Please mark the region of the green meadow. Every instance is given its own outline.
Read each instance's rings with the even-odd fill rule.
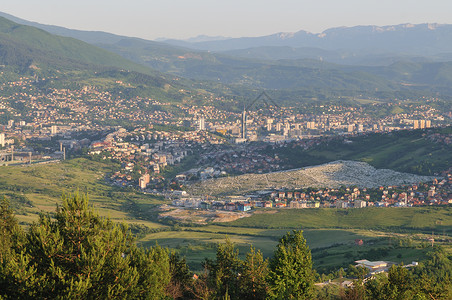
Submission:
[[[133,224],[143,224],[150,228],[159,228],[165,225],[153,221],[151,216],[147,217],[138,217],[134,214],[141,212],[141,215],[146,215],[143,210],[153,211],[156,205],[162,204],[162,200],[155,197],[136,192],[132,190],[113,187],[106,183],[105,178],[112,169],[112,165],[106,163],[89,160],[82,158],[78,158],[58,163],[15,166],[0,166],[0,197],[5,196],[10,199],[12,207],[16,210],[16,215],[19,221],[26,224],[38,219],[39,212],[50,213],[55,211],[56,205],[60,203],[62,194],[78,192],[88,194],[91,204],[99,214],[110,218],[116,221],[123,221]],[[142,203],[146,203],[146,208],[136,208]]]
[[[83,158],[78,158],[58,163],[26,166],[0,166],[0,197],[5,196],[9,199],[19,221],[25,226],[37,220],[39,213],[53,213],[60,202],[62,193],[88,193],[91,203],[100,215],[108,217],[117,222],[127,222],[138,236],[137,242],[145,247],[157,244],[171,248],[186,256],[191,268],[197,271],[202,270],[202,263],[205,259],[214,257],[216,245],[223,242],[228,238],[235,243],[243,258],[251,246],[261,250],[266,258],[272,256],[279,239],[288,231],[301,228],[312,252],[315,267],[320,271],[327,271],[346,266],[354,260],[361,259],[377,259],[409,263],[414,260],[422,260],[429,246],[427,239],[430,234],[451,236],[452,232],[452,207],[387,208],[341,209],[283,209],[279,210],[267,209],[254,212],[251,216],[226,223],[210,224],[202,226],[189,226],[159,219],[157,207],[168,202],[160,197],[140,193],[130,188],[113,187],[104,180],[115,167],[112,163],[94,161]],[[441,243],[452,253],[451,244],[446,236]],[[410,245],[400,245],[399,240],[410,239]],[[362,239],[364,244],[360,246],[354,245],[357,239]]]
[[[305,229],[303,233],[312,252],[315,268],[321,272],[326,272],[347,266],[355,261],[360,259],[379,260],[386,260],[399,263],[403,262],[408,263],[421,260],[429,249],[429,245],[426,241],[426,235],[394,234],[390,232],[358,229]],[[149,234],[139,242],[144,246],[153,246],[157,244],[174,249],[186,257],[192,269],[198,271],[202,270],[202,262],[207,258],[214,259],[216,243],[221,243],[228,239],[235,243],[242,258],[244,258],[251,245],[263,252],[264,257],[272,257],[279,239],[288,229],[260,229],[252,228],[209,225],[204,227],[194,228],[182,228],[178,231],[167,231]],[[410,246],[400,245],[400,240],[412,240]],[[363,240],[364,244],[360,246],[355,244],[355,240]]]
[[[292,229],[299,228],[340,228],[347,229],[352,228],[385,230],[389,231],[424,232],[452,233],[452,207],[424,207],[384,208],[370,207],[359,209],[304,209],[298,210],[294,209],[276,210],[263,210],[256,214],[247,218],[243,218],[227,224],[227,226],[249,227],[275,229],[280,228]]]

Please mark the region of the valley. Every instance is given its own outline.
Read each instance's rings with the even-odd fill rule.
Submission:
[[[452,256],[452,62],[451,25],[429,24],[332,28],[318,34],[302,31],[247,38],[208,38],[154,41],[97,31],[82,31],[28,21],[0,12],[0,210],[2,223],[0,235],[0,286],[9,287],[8,280],[32,274],[22,281],[29,285],[13,293],[29,290],[31,296],[49,298],[47,277],[60,284],[61,291],[80,289],[69,297],[76,298],[91,287],[91,271],[45,268],[64,258],[66,267],[81,257],[86,270],[97,265],[110,269],[104,274],[124,274],[108,280],[129,282],[130,286],[144,285],[129,295],[146,295],[151,299],[239,299],[240,291],[260,290],[241,286],[251,271],[273,272],[280,250],[297,240],[303,251],[290,265],[306,260],[313,293],[323,299],[343,299],[361,285],[371,291],[368,283],[383,286],[396,270],[420,286],[422,279],[444,271]],[[446,295],[448,282],[419,288],[423,295]],[[362,265],[369,260],[383,266],[384,278]],[[263,279],[263,294],[269,296],[275,285],[270,274]],[[126,285],[95,294],[114,299],[111,293],[127,290]],[[231,267],[235,266],[225,286],[217,275]],[[42,291],[29,282],[29,278],[42,283]],[[55,245],[47,243],[47,236],[52,237]],[[264,299],[253,294],[246,299]],[[158,292],[148,289],[161,284]],[[31,264],[39,257],[41,266]],[[26,272],[17,272],[19,264]],[[71,238],[80,238],[77,245]]]

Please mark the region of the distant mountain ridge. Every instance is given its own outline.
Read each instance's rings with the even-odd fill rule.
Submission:
[[[0,12],[1,16],[18,23],[36,27],[54,34],[75,38],[119,54],[138,63],[150,66],[164,72],[175,69],[165,64],[188,54],[188,57],[198,56],[207,57],[212,61],[215,52],[238,58],[266,60],[290,60],[308,59],[321,60],[338,64],[377,66],[387,66],[401,60],[407,60],[415,62],[423,62],[436,61],[440,62],[452,60],[452,25],[444,24],[407,24],[384,26],[363,26],[331,28],[321,33],[312,33],[302,30],[296,32],[280,33],[259,37],[230,38],[218,36],[213,37],[201,35],[193,38],[182,40],[160,39],[153,41],[133,37],[121,36],[104,32],[75,30],[57,26],[40,24],[28,21]],[[153,55],[146,54],[147,50]]]
[[[0,51],[0,56],[20,62],[28,61],[14,55],[28,50],[27,58],[33,52],[48,60],[49,56],[42,53],[46,48],[35,49],[45,41],[55,52],[55,46],[62,40],[78,46],[64,47],[51,59],[63,58],[63,62],[74,61],[93,64],[97,63],[154,74],[158,71],[195,80],[204,81],[198,86],[205,86],[206,82],[212,87],[220,83],[229,87],[214,87],[220,90],[243,90],[267,89],[284,91],[286,98],[293,98],[297,95],[303,95],[300,90],[315,90],[323,93],[350,94],[376,91],[383,92],[400,92],[452,95],[452,25],[426,24],[415,25],[407,24],[392,26],[360,26],[329,29],[319,35],[303,31],[292,33],[280,33],[262,37],[226,39],[201,36],[190,41],[173,41],[159,42],[101,32],[75,30],[27,21],[5,14],[0,14],[19,23],[35,26],[42,29],[28,28],[37,32],[41,37],[37,39],[32,36],[14,46],[12,42]],[[55,34],[74,38],[70,39],[48,34],[41,30]],[[0,40],[5,45],[11,36]],[[217,52],[211,49],[222,49]],[[168,44],[173,42],[179,46]],[[168,75],[158,74],[159,77]],[[79,39],[86,43],[74,40]],[[51,35],[51,40],[46,40]]]
[[[17,23],[36,27],[54,34],[72,37],[93,44],[114,44],[124,39],[134,39],[162,45],[168,44],[192,49],[221,52],[263,47],[319,48],[325,51],[364,51],[368,54],[376,54],[387,53],[424,56],[440,55],[446,53],[452,53],[452,25],[448,24],[427,23],[421,24],[405,24],[382,26],[362,26],[330,28],[320,33],[313,33],[302,30],[295,32],[283,32],[257,37],[250,37],[230,38],[219,36],[214,37],[202,35],[184,40],[164,39],[153,41],[137,38],[122,36],[104,32],[75,30],[62,27],[27,21],[5,13],[0,12],[0,15]]]
[[[344,27],[332,28],[318,34],[311,33],[303,30],[292,33],[277,33],[270,35],[258,37],[245,37],[214,41],[192,42],[186,42],[177,41],[178,45],[202,50],[217,51],[227,51],[259,47],[308,47],[321,48],[325,50],[356,49],[354,50],[364,49],[375,53],[388,52],[403,52],[408,54],[421,55],[434,55],[445,52],[452,52],[452,25],[446,24],[434,24],[427,23],[423,24],[405,24],[385,26],[366,26]],[[175,44],[174,40],[168,40],[164,42]]]

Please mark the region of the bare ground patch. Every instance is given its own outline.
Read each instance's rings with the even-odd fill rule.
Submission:
[[[251,215],[250,213],[240,212],[216,211],[211,211],[191,209],[187,209],[177,208],[179,209],[168,210],[162,213],[158,216],[161,218],[170,218],[176,220],[180,222],[185,223],[206,224],[212,222],[229,222],[234,221],[241,218],[247,217]]]

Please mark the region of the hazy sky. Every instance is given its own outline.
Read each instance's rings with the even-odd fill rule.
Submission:
[[[124,35],[153,39],[161,37],[174,38],[186,38],[201,35],[238,37],[243,36],[258,36],[281,32],[294,32],[300,30],[305,30],[316,33],[332,27],[363,25],[391,25],[405,23],[452,23],[452,1],[448,0],[1,0],[0,10],[26,20],[84,30],[99,30]]]

